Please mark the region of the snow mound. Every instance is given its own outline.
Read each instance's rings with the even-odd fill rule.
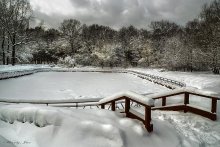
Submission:
[[[0,119],[11,124],[15,122],[16,121],[24,123],[26,122],[33,123],[37,126],[40,127],[44,127],[48,125],[60,126],[62,122],[62,113],[58,111],[51,110],[50,108],[44,109],[39,109],[38,107],[32,106],[25,107],[18,105],[16,105],[12,108],[11,106],[7,106],[0,108]]]
[[[127,118],[123,118],[121,114],[114,113],[106,110],[81,110],[47,107],[31,105],[9,105],[7,106],[2,106],[0,109],[0,146],[9,146],[8,142],[15,146],[42,147],[48,147],[73,146],[86,147],[90,146],[95,147],[145,147],[146,145],[158,147],[163,146],[171,146],[169,147],[183,146],[183,138],[169,125],[158,121],[154,121],[155,127],[156,125],[154,132],[150,134],[143,128],[139,121],[132,120]]]

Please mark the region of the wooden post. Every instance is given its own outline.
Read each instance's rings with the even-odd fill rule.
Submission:
[[[185,92],[184,97],[184,103],[185,105],[189,104],[189,93]]]
[[[105,105],[103,104],[101,104],[101,109],[105,109]]]
[[[78,109],[78,103],[76,101],[76,109]]]
[[[153,125],[151,123],[151,109],[145,106],[145,128],[149,131],[147,132],[152,132],[153,130]]]
[[[166,97],[163,97],[162,100],[162,106],[166,106]]]
[[[212,98],[212,104],[211,111],[212,113],[216,113],[217,105],[217,99]]]
[[[189,104],[189,93],[185,92],[184,97],[184,105],[185,103],[184,113],[187,113],[188,112],[187,108],[188,110],[187,104]]]
[[[125,98],[125,109],[126,117],[130,116],[129,115],[130,105],[130,99],[129,98]]]
[[[111,103],[111,107],[112,111],[115,111],[115,101],[112,101]]]

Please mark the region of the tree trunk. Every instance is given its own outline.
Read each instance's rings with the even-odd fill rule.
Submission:
[[[16,47],[15,42],[16,44],[16,35],[14,32],[12,42],[12,66],[14,66],[16,62],[15,51]]]
[[[6,63],[8,66],[9,62],[9,58],[10,46],[10,41],[8,37],[7,50],[7,54]]]
[[[74,46],[72,42],[71,44],[71,49],[73,54],[75,54]]]
[[[3,57],[3,65],[5,65],[5,48],[4,50],[5,44],[5,33],[3,31],[2,42],[2,49],[3,55],[2,53]]]

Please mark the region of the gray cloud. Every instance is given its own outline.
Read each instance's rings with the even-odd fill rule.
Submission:
[[[61,0],[30,0],[31,4],[33,8],[35,17],[40,20],[44,20],[45,24],[50,27],[58,27],[63,20],[63,19],[72,18],[80,20],[82,23],[91,24],[95,23],[110,26],[117,29],[123,26],[133,25],[139,28],[147,28],[151,21],[166,19],[173,21],[183,26],[187,21],[192,20],[198,16],[200,11],[203,4],[212,0]]]

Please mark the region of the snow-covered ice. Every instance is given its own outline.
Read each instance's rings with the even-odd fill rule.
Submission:
[[[13,99],[47,99],[52,100],[72,99],[93,98],[103,98],[118,92],[130,90],[140,94],[146,94],[169,90],[162,86],[154,84],[148,81],[141,79],[136,76],[124,73],[112,73],[90,72],[40,72],[35,74],[22,77],[3,80],[0,80],[0,98]]]

